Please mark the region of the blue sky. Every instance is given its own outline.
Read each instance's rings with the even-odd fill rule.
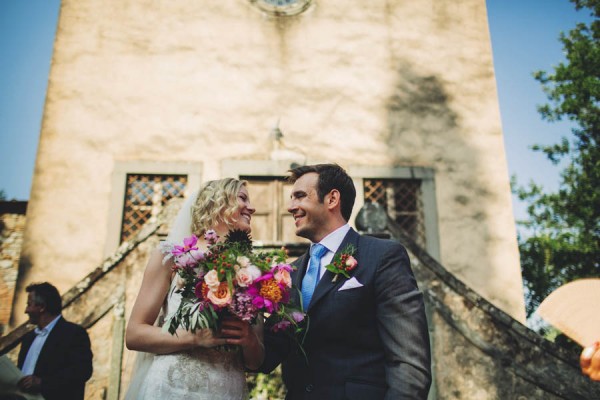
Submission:
[[[549,123],[542,121],[535,108],[546,101],[539,84],[532,78],[532,72],[540,69],[549,71],[564,58],[558,38],[560,32],[570,30],[578,21],[591,21],[587,12],[576,12],[569,0],[487,0],[488,13],[509,171],[511,175],[516,174],[522,184],[532,180],[551,190],[558,188],[559,170],[548,162],[542,154],[532,152],[529,147],[536,143],[548,144],[557,142],[561,136],[570,135],[570,126],[566,123]],[[0,187],[10,199],[27,200],[29,196],[39,135],[60,0],[3,0],[0,6]],[[525,218],[525,205],[515,202],[516,218]]]

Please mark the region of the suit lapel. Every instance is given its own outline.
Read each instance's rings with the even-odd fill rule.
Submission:
[[[49,334],[43,346],[39,355],[38,360],[36,364],[35,372],[39,372],[37,368],[42,368],[41,371],[45,371],[45,366],[48,360],[52,360],[55,356],[54,352],[57,347],[58,341],[62,336],[62,332],[64,324],[64,319],[62,316],[57,322],[53,329]]]
[[[307,312],[314,308],[324,296],[334,288],[334,287],[341,286],[345,280],[343,276],[338,277],[337,282],[332,282],[335,275],[327,269],[319,281],[316,287]],[[350,229],[344,238],[334,256],[334,257],[341,252],[349,244],[353,244],[358,250],[358,243],[359,235],[352,229]]]
[[[297,269],[292,273],[292,284],[294,288],[297,288],[297,290],[292,290],[291,297],[291,304],[295,304],[300,308],[301,301],[300,300],[300,294],[302,279],[305,273],[308,264],[309,258],[309,253],[308,251],[305,253],[292,263]]]

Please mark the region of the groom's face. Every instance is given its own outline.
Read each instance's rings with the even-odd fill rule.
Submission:
[[[318,173],[307,173],[298,178],[293,186],[288,210],[292,215],[295,221],[296,231],[296,235],[310,240],[315,243],[319,242],[327,233],[328,220],[329,216],[325,204],[319,201],[317,189],[318,177]]]

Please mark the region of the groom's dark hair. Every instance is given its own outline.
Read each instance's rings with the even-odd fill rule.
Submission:
[[[341,212],[343,218],[348,222],[350,218],[355,200],[356,196],[356,190],[353,181],[343,168],[336,164],[318,164],[312,165],[299,166],[288,171],[290,174],[288,181],[293,183],[303,175],[309,173],[318,173],[317,193],[319,201],[322,203],[326,194],[335,189],[340,192]]]

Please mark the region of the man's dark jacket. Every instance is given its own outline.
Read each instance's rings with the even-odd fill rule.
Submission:
[[[361,284],[347,290],[342,288],[349,279],[342,276],[333,282],[334,275],[327,270],[318,283],[308,309],[309,323],[304,345],[308,362],[295,345],[280,335],[265,332],[266,357],[260,371],[269,372],[283,361],[283,378],[288,390],[286,400],[331,400],[360,399],[371,400],[426,399],[431,382],[430,347],[423,298],[417,286],[406,250],[397,242],[360,235],[351,229],[340,246],[338,254],[349,244],[355,246],[358,265],[349,275]],[[306,253],[293,263],[298,269],[292,275],[293,284],[299,288],[310,257]],[[297,302],[299,295],[292,299]]]
[[[93,371],[91,346],[89,336],[84,328],[68,321],[61,317],[48,335],[37,361],[33,375],[42,379],[41,392],[46,400],[83,400],[86,381],[91,377]],[[22,367],[29,349],[36,335],[33,331],[24,336],[18,358],[18,368]]]

